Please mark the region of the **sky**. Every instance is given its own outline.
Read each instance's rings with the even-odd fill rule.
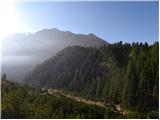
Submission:
[[[130,43],[139,41],[140,42],[147,42],[151,44],[159,40],[158,21],[159,23],[158,17],[159,13],[158,12],[158,1],[140,1],[142,2],[136,1],[131,2],[127,1],[119,2],[112,1],[112,2],[108,1],[104,1],[98,2],[99,1],[90,2],[92,1],[84,2],[61,2],[45,2],[17,2],[10,4],[2,4],[0,7],[1,12],[0,17],[3,18],[1,24],[1,29],[0,33],[2,37],[5,35],[11,34],[17,32],[35,32],[45,28],[57,28],[63,31],[70,31],[74,33],[86,34],[93,33],[99,37],[111,43],[121,41]]]

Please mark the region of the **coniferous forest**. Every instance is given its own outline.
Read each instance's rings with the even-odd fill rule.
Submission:
[[[0,0],[0,53],[1,103],[1,113],[0,115],[2,119],[159,119],[159,29],[159,0],[147,1],[136,1],[99,0],[54,0]]]
[[[123,43],[121,41],[117,43],[104,45],[100,47],[90,47],[70,46],[63,49],[51,58],[36,66],[25,78],[20,84],[12,82],[8,79],[6,73],[2,77],[2,118],[73,118],[88,118],[92,119],[97,118],[97,119],[112,118],[114,119],[119,118],[159,118],[159,43],[155,42],[152,46],[145,43],[131,43],[133,44]],[[92,101],[103,103],[103,105],[89,104],[85,102],[77,101],[80,97],[93,103]],[[71,94],[72,95],[77,97],[72,97],[77,99],[71,99]],[[50,89],[57,92],[49,92]]]

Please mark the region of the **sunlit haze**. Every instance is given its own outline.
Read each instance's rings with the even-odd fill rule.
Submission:
[[[131,43],[132,42],[147,42],[151,44],[158,40],[158,1],[143,1],[139,2],[135,1],[130,2],[126,1],[122,2],[108,2],[110,1],[102,2],[63,2],[53,2],[49,1],[45,2],[45,1],[37,2],[39,1],[33,2],[7,2],[7,0],[1,0],[0,7],[0,16],[1,20],[0,25],[0,38],[12,33],[23,32],[35,32],[41,30],[45,28],[57,28],[66,31],[70,31],[74,33],[78,33],[85,34],[93,33],[99,37],[111,43],[122,41]]]
[[[22,22],[20,16],[18,16],[18,14],[15,8],[16,8],[16,6],[14,2],[5,0],[1,0],[0,3],[0,16],[1,20],[0,25],[1,26],[0,29],[0,39],[1,39],[10,34],[11,34],[19,32],[26,32],[27,30],[27,29],[23,23]]]
[[[0,98],[1,112],[0,117],[3,119],[158,119],[159,117],[159,10],[159,1],[135,0],[88,0],[0,0],[0,78],[0,87],[1,93]]]

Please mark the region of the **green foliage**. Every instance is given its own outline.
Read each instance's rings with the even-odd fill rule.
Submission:
[[[48,95],[29,94],[25,89],[21,87],[17,87],[16,89],[8,89],[10,90],[3,89],[2,94],[2,115],[1,117],[6,119],[13,118],[23,118],[47,119],[55,118],[53,119],[59,118],[57,119],[66,118],[79,118],[94,119],[103,118],[104,116],[104,108],[98,107],[94,105],[89,105],[82,103],[74,101],[75,100],[68,99],[64,97],[59,97]]]
[[[141,112],[145,112],[158,108],[158,99],[159,93],[157,89],[158,88],[159,76],[158,77],[159,70],[158,65],[159,67],[159,62],[158,55],[159,57],[158,50],[158,43],[153,44],[155,45],[150,46],[149,47],[147,43],[143,44],[145,45],[136,43],[136,44],[133,45],[131,49],[131,57],[129,60],[127,68],[126,76],[126,80],[124,90],[124,100],[126,105],[130,107],[137,108],[138,111]]]
[[[20,99],[13,99],[13,93],[8,92],[6,97],[4,93],[4,98],[7,99],[6,103],[3,108],[5,112],[2,115],[8,114],[14,117],[14,111],[21,109],[21,105],[17,107],[11,106],[14,104],[21,104],[27,108],[21,110],[27,110],[25,114],[18,113],[19,118],[24,117],[25,115],[31,118],[104,118],[104,116],[107,118],[123,118],[121,117],[130,118],[157,118],[158,114],[159,100],[159,43],[157,42],[152,45],[144,44],[140,43],[126,44],[120,43],[112,44],[108,45],[97,48],[87,48],[76,46],[68,47],[61,51],[55,56],[46,61],[42,64],[37,66],[25,79],[24,83],[28,85],[37,89],[38,88],[46,87],[51,88],[61,88],[67,90],[78,92],[87,96],[101,100],[106,102],[106,104],[120,104],[124,106],[128,110],[132,111],[123,116],[117,112],[108,109],[104,112],[101,108],[96,108],[95,106],[91,106],[82,104],[63,98],[64,99],[54,98],[50,96],[44,96],[46,97],[28,95],[25,100],[26,102],[25,104],[17,102],[22,100]],[[25,98],[20,91],[16,89],[15,94],[21,94],[21,98]],[[45,114],[46,112],[51,114]]]
[[[159,112],[155,111],[152,111],[148,113],[147,116],[148,119],[159,119]]]
[[[105,115],[105,119],[124,119],[125,117],[121,114],[112,110],[111,110],[108,108],[106,108]]]

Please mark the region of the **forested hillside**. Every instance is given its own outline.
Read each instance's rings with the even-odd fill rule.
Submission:
[[[2,97],[1,104],[2,102],[1,111],[1,118],[6,119],[27,119],[25,118],[32,119],[59,119],[66,118],[71,119],[75,118],[76,119],[84,118],[87,119],[91,118],[93,119],[104,118],[105,116],[105,109],[101,107],[99,107],[95,105],[89,105],[82,103],[63,97],[58,97],[50,95],[42,95],[35,91],[27,87],[16,85],[12,82],[10,82],[6,80],[2,80],[3,83],[2,88]]]
[[[2,72],[7,74],[8,78],[13,81],[19,81],[23,80],[24,76],[35,67],[35,65],[40,63],[48,59],[55,54],[66,47],[72,45],[77,45],[85,47],[98,47],[108,43],[102,39],[91,33],[89,34],[76,34],[69,31],[62,31],[55,28],[51,29],[45,29],[38,31],[34,33],[18,33],[11,35],[8,36],[4,38],[2,44],[3,48],[2,55],[3,55],[2,62]]]
[[[137,118],[144,118],[149,117],[153,118],[158,116],[158,111],[159,105],[158,103],[159,97],[159,49],[158,42],[151,45],[139,43],[127,44],[123,44],[120,42],[115,44],[99,47],[101,48],[87,48],[76,46],[71,46],[66,48],[61,51],[55,56],[46,61],[42,64],[38,65],[29,75],[27,75],[23,83],[35,88],[41,88],[45,87],[50,88],[62,88],[67,90],[76,91],[84,94],[89,96],[107,102],[114,101],[114,103],[120,104],[125,108],[129,110],[134,111]]]

